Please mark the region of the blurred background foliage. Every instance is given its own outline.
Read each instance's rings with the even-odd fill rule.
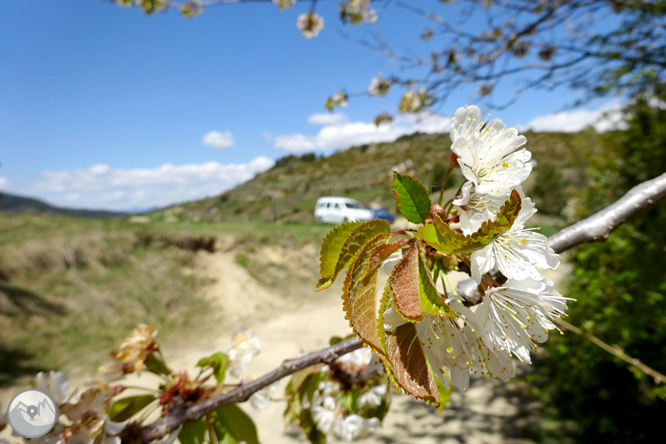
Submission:
[[[575,269],[566,295],[578,300],[569,304],[569,322],[607,343],[620,349],[658,372],[666,373],[666,260],[666,206],[661,204],[629,221],[615,231],[605,243],[583,245],[574,249],[567,258]],[[552,336],[546,345],[547,357],[536,366],[534,393],[544,401],[546,418],[556,420],[558,431],[541,429],[541,442],[562,442],[651,443],[663,436],[663,415],[666,410],[666,387],[655,382],[638,369],[614,357],[588,340],[571,332]],[[588,216],[608,206],[633,187],[666,171],[666,108],[664,104],[665,90],[662,86],[651,100],[640,98],[627,108],[629,128],[605,139],[594,156],[588,156],[584,187],[574,193],[579,196],[572,215],[575,220]],[[558,212],[566,201],[561,195],[561,175],[552,168],[540,170],[538,186],[533,189],[544,212]]]

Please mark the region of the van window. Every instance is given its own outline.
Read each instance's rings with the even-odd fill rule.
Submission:
[[[345,202],[346,207],[352,209],[365,209],[365,207],[360,204],[361,203],[355,202]]]
[[[326,204],[327,209],[328,208],[331,208],[332,204],[330,202]]]
[[[335,209],[340,209],[340,206],[337,202],[335,205]]]

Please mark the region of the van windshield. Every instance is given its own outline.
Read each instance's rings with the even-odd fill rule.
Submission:
[[[357,202],[345,202],[345,204],[347,208],[356,209],[365,209],[365,207],[359,203]]]

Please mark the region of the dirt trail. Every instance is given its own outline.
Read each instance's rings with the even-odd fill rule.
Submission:
[[[250,362],[247,374],[262,374],[278,366],[283,359],[294,357],[303,351],[313,351],[326,346],[331,336],[351,333],[342,311],[340,283],[323,293],[300,289],[286,298],[263,286],[242,266],[235,262],[235,253],[231,252],[198,253],[194,272],[213,279],[213,283],[203,290],[220,316],[220,322],[213,325],[205,335],[206,341],[194,338],[187,342],[173,343],[162,343],[163,351],[172,368],[193,371],[194,365],[200,358],[218,351],[226,351],[231,345],[231,333],[242,324],[252,329],[262,342],[262,353]],[[510,385],[477,378],[465,396],[455,393],[443,414],[428,406],[407,396],[394,395],[392,407],[382,427],[375,436],[365,439],[364,443],[414,443],[418,444],[441,443],[449,444],[518,443],[523,441],[510,437],[514,434],[513,425],[525,414],[525,403]],[[281,400],[286,382],[283,380],[272,396],[279,401],[272,402],[263,412],[254,412],[249,405],[243,406],[255,419],[262,443],[275,444],[306,442],[304,438],[293,431],[286,434],[282,414],[286,405]],[[128,380],[127,384],[142,385],[153,385],[149,376],[144,374],[140,379]],[[5,407],[13,391],[4,390],[0,395],[0,401]],[[81,386],[82,381],[72,380],[72,387]],[[0,437],[6,437],[7,430]]]

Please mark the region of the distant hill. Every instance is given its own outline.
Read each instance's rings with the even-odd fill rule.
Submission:
[[[416,134],[401,137],[392,143],[381,143],[358,146],[322,158],[310,153],[300,156],[287,156],[278,160],[273,168],[218,196],[173,206],[151,214],[151,218],[169,221],[205,221],[312,222],[315,201],[322,196],[344,196],[356,199],[365,205],[376,204],[396,211],[390,186],[393,169],[412,174],[434,191],[438,191],[441,179],[449,164],[450,139],[448,134]],[[529,189],[539,171],[561,174],[572,187],[584,184],[587,161],[603,137],[612,137],[611,133],[598,134],[590,129],[577,134],[555,133],[527,133],[528,147],[538,165],[525,187]],[[457,188],[463,179],[459,174],[449,184]]]
[[[63,215],[79,217],[121,217],[127,213],[95,210],[70,209],[53,206],[37,199],[4,193],[0,193],[0,212],[12,214],[35,213],[53,215]]]

